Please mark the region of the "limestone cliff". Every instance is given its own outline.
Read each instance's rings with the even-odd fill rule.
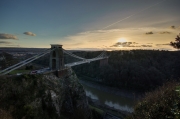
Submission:
[[[7,77],[0,77],[0,118],[15,119],[91,119],[91,112],[88,106],[88,104],[83,86],[80,84],[76,75],[70,68],[67,75],[63,78],[59,78],[52,74],[40,75],[27,75]]]

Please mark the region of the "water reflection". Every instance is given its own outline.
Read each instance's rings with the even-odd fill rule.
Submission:
[[[86,94],[86,96],[90,97],[92,99],[98,100],[98,96],[95,95],[90,91],[85,90]]]
[[[106,101],[105,104],[116,109],[120,109],[120,110],[129,112],[133,112],[133,108],[130,107],[126,105],[124,106],[119,105],[118,103],[113,103],[112,101],[108,102],[110,101]]]
[[[124,111],[133,112],[133,108],[134,102],[132,99],[128,98],[115,95],[111,93],[105,92],[102,91],[88,86],[84,84],[81,84],[84,86],[86,93],[86,95],[92,99],[94,99],[98,100],[102,103],[114,108],[117,109]]]

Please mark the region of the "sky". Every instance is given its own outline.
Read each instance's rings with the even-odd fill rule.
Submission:
[[[50,44],[62,44],[64,49],[89,50],[97,50],[101,49],[108,50],[120,50],[145,49],[176,50],[168,44],[172,41],[175,41],[176,36],[180,34],[180,17],[179,13],[180,9],[180,0],[0,0],[0,47],[17,47],[40,48],[50,48]]]

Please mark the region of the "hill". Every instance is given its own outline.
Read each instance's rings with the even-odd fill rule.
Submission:
[[[4,118],[13,119],[20,119],[24,118],[29,119],[54,119],[61,118],[68,119],[70,118],[75,119],[81,117],[81,119],[86,119],[91,118],[91,112],[88,105],[85,93],[83,86],[79,82],[74,72],[69,68],[68,73],[64,78],[59,78],[52,74],[40,75],[27,75],[8,77],[9,76],[0,77],[0,111],[1,119],[6,119]]]

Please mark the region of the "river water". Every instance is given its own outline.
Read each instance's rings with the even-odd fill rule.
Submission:
[[[111,107],[115,107],[114,108],[122,111],[133,112],[133,107],[135,103],[135,101],[131,98],[124,97],[117,95],[115,95],[111,93],[102,91],[103,90],[99,90],[89,86],[83,83],[84,84],[82,84],[86,92],[86,96],[91,97],[89,98],[94,99],[100,101],[102,103]]]

